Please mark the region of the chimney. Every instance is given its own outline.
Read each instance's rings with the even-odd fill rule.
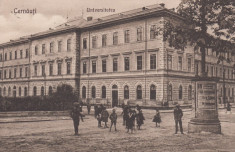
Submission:
[[[165,4],[164,3],[160,3],[159,5],[164,8],[165,6]]]
[[[88,16],[90,17],[87,17],[87,21],[92,21],[93,17],[92,16]]]

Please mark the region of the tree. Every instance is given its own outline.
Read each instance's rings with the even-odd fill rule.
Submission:
[[[184,22],[178,24],[174,24],[171,20],[164,22],[164,28],[157,31],[163,31],[163,40],[169,42],[169,46],[178,49],[185,49],[189,45],[194,46],[194,50],[200,49],[201,55],[201,76],[204,77],[206,76],[205,67],[205,55],[206,49],[210,48],[215,51],[217,55],[221,53],[231,52],[235,47],[235,1],[233,0],[182,0],[177,9],[177,13],[183,18]]]

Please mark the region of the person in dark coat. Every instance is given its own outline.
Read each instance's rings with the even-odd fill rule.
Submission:
[[[96,104],[94,107],[94,115],[96,119],[98,115],[98,106]]]
[[[98,122],[98,127],[102,127],[101,122],[102,122],[101,113],[103,110],[103,108],[100,104],[97,108],[96,113],[96,118]]]
[[[106,107],[104,107],[102,112],[101,113],[101,119],[105,124],[104,128],[105,127],[108,128],[107,124],[109,116],[109,114],[107,110],[106,111]]]
[[[180,127],[181,134],[183,134],[182,120],[183,114],[182,109],[181,109],[179,104],[177,105],[176,106],[174,110],[174,114],[175,126],[175,134],[177,134],[178,130],[178,123]]]
[[[143,115],[142,111],[141,109],[137,115],[136,114],[137,126],[138,130],[140,130],[141,125],[145,123],[144,122],[145,119]]]
[[[87,108],[88,114],[90,114],[91,106],[89,100],[87,103]]]
[[[127,130],[127,134],[131,128],[131,133],[133,133],[133,129],[135,117],[133,112],[130,108],[128,111],[127,120],[126,118]]]
[[[78,102],[74,102],[74,106],[70,113],[70,115],[73,120],[74,126],[75,135],[78,135],[78,128],[80,120],[80,117],[83,122],[83,119],[84,115],[81,113],[82,111],[80,106]]]
[[[137,103],[136,108],[138,112],[139,113],[141,109],[141,108]]]
[[[156,111],[156,115],[154,117],[153,122],[157,123],[156,124],[156,127],[160,127],[161,119],[160,113],[158,109]],[[159,125],[158,126],[158,124],[159,124]]]
[[[128,114],[128,109],[129,109],[127,105],[125,105],[123,109],[123,113],[122,111],[123,117],[123,125],[125,126],[126,125],[126,121]]]
[[[227,105],[227,109],[226,113],[229,112],[231,113],[231,105],[228,101]]]
[[[109,117],[111,121],[110,131],[111,133],[111,129],[114,124],[115,130],[116,131],[117,131],[116,126],[117,119],[117,115],[115,111],[115,110],[114,108],[112,113],[111,113]]]

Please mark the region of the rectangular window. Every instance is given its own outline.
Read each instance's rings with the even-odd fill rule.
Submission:
[[[45,76],[45,65],[42,65],[42,76]]]
[[[118,32],[114,32],[113,35],[113,45],[117,45],[118,43]]]
[[[5,61],[7,61],[7,53],[5,53]]]
[[[10,52],[10,60],[12,60],[12,52]]]
[[[83,49],[87,49],[87,38],[83,38]]]
[[[150,39],[155,39],[156,37],[156,33],[155,35],[156,29],[156,25],[151,25],[150,30]]]
[[[125,57],[124,60],[125,67],[125,71],[129,71],[130,69],[130,62],[129,57]]]
[[[14,78],[16,78],[17,72],[17,68],[14,68]]]
[[[54,49],[54,43],[52,41],[50,44],[50,53],[53,53]]]
[[[23,56],[23,50],[20,50],[20,57],[22,60]]]
[[[0,69],[0,79],[2,79],[2,71]]]
[[[71,62],[67,62],[67,74],[71,74]]]
[[[138,27],[140,28],[137,28],[137,41],[142,41],[142,27]]]
[[[211,75],[213,78],[214,74],[213,75],[214,72],[214,68],[215,67],[211,66]]]
[[[26,49],[26,53],[25,58],[28,58],[29,56],[29,51],[30,50]]]
[[[15,51],[15,59],[17,59],[17,51]]]
[[[71,39],[68,39],[67,42],[67,51],[70,52],[71,50]]]
[[[106,45],[107,41],[107,35],[105,34],[103,35],[102,36],[102,47],[105,47],[107,44]]]
[[[28,67],[25,67],[25,77],[28,77]]]
[[[191,72],[191,58],[188,58],[188,71]]]
[[[83,73],[85,74],[87,71],[87,67],[86,69],[87,65],[86,62],[83,62]]]
[[[182,71],[182,57],[180,55],[178,58],[178,70]]]
[[[124,37],[125,43],[129,43],[130,41],[130,31],[129,30],[125,30],[124,36],[126,37]]]
[[[58,52],[61,52],[62,48],[62,41],[58,41]]]
[[[104,60],[106,59],[102,60],[102,72],[106,72],[106,60]]]
[[[22,76],[22,71],[23,71],[21,67],[20,69],[20,79]]]
[[[96,61],[92,61],[92,73],[96,73]]]
[[[151,54],[150,57],[150,69],[156,69],[156,54]]]
[[[35,46],[35,55],[38,55],[38,46]]]
[[[34,65],[34,76],[37,76],[37,70],[38,72],[37,68],[37,65]]]
[[[2,60],[2,54],[0,54],[0,63]]]
[[[46,50],[45,45],[45,44],[42,44],[42,54],[45,54],[45,48]]]
[[[4,70],[4,79],[8,78],[7,77],[7,70]]]
[[[137,56],[137,70],[142,70],[142,56]]]
[[[53,74],[53,63],[50,63],[49,66],[49,75],[52,76]]]
[[[11,69],[9,69],[9,78],[11,78]]]
[[[118,71],[118,62],[117,58],[114,58],[113,61],[113,72],[114,72]]]
[[[228,69],[227,76],[228,80],[230,77],[230,70]]]
[[[61,69],[62,63],[59,62],[58,65],[58,75],[61,75]]]
[[[97,46],[97,38],[98,37],[94,36],[92,38],[92,48],[96,48]]]

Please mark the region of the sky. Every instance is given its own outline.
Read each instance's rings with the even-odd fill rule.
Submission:
[[[47,30],[61,24],[65,22],[69,19],[73,18],[77,16],[83,16],[85,18],[89,16],[93,16],[93,18],[97,18],[125,11],[159,3],[165,3],[165,8],[176,8],[181,0],[0,0],[0,44],[12,40],[16,39],[22,36],[33,34]],[[115,9],[115,12],[99,12],[101,13],[93,12],[87,12],[87,8],[91,8],[100,9],[104,8],[111,9]],[[14,10],[21,10],[23,9],[27,9],[31,10],[36,9],[36,14],[26,14],[14,13]]]

